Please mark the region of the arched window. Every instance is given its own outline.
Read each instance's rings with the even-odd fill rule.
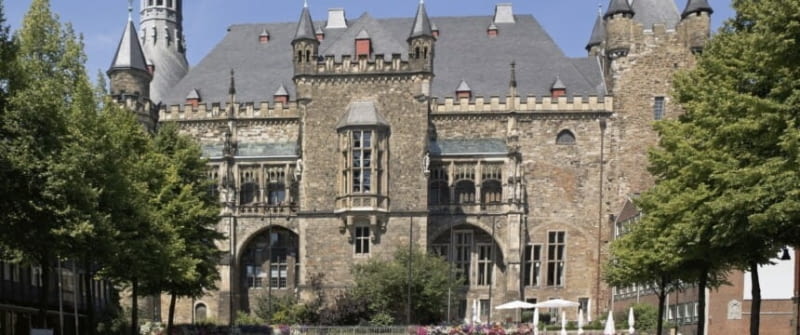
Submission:
[[[200,303],[195,306],[195,322],[199,322],[198,323],[206,321],[207,317],[207,307],[204,303]]]
[[[463,180],[456,183],[455,193],[456,201],[460,204],[466,204],[475,202],[475,186],[474,182],[467,180]]]
[[[256,183],[252,182],[248,182],[243,184],[241,188],[241,192],[240,201],[241,204],[250,204],[255,202],[257,197],[258,187]]]
[[[561,145],[573,145],[576,143],[576,139],[574,134],[571,131],[567,130],[562,130],[558,135],[556,140],[556,144]]]
[[[497,180],[488,180],[483,182],[481,189],[481,199],[482,203],[498,203],[502,202],[502,187],[501,183]]]
[[[445,205],[450,203],[450,190],[447,182],[443,181],[435,181],[430,183],[429,194],[429,205]]]

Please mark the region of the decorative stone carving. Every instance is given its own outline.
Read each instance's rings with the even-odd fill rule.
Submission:
[[[731,300],[728,304],[727,311],[727,318],[730,320],[740,320],[742,317],[742,309],[741,302],[738,302],[740,301],[733,299],[735,300]]]

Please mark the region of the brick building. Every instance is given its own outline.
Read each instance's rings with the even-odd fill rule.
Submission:
[[[673,0],[614,0],[599,14],[583,58],[567,58],[532,16],[515,14],[511,4],[498,4],[493,15],[466,17],[429,17],[422,2],[403,18],[346,17],[344,9],[330,9],[326,20],[312,20],[310,7],[303,7],[298,20],[290,22],[232,25],[226,37],[198,64],[186,72],[181,0],[142,0],[142,35],[128,22],[110,73],[112,95],[135,110],[147,128],[172,121],[197,139],[209,161],[209,177],[219,182],[216,191],[225,205],[218,228],[229,237],[219,247],[227,253],[219,266],[222,279],[217,290],[198,300],[178,302],[178,323],[211,318],[225,322],[237,311],[248,311],[257,295],[307,294],[309,277],[323,272],[327,290],[343,289],[352,282],[350,266],[374,258],[388,257],[398,248],[413,246],[446,256],[468,283],[452,302],[451,319],[461,319],[479,312],[482,321],[510,318],[514,313],[495,311],[490,307],[515,299],[543,301],[554,297],[579,301],[593,318],[610,309],[611,290],[601,282],[599,272],[611,234],[610,214],[618,212],[628,194],[641,191],[652,182],[645,169],[647,147],[657,142],[650,123],[679,113],[668,97],[672,73],[692,66],[709,33],[711,9],[705,0],[689,0],[681,13]]]

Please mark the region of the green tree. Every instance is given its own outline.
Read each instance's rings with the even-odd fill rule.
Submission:
[[[385,260],[373,259],[366,263],[357,265],[352,269],[355,285],[352,292],[355,297],[369,301],[368,306],[374,321],[378,318],[385,319],[388,315],[394,320],[404,320],[409,289],[408,284],[409,261],[411,261],[411,282],[412,304],[411,309],[413,313],[412,322],[425,323],[434,323],[443,319],[442,312],[447,304],[448,290],[457,291],[461,284],[459,280],[451,279],[451,267],[443,258],[417,250],[410,253],[407,249],[401,248],[396,251],[392,260]]]
[[[213,185],[207,174],[206,160],[202,158],[200,147],[193,139],[180,134],[176,124],[168,123],[160,128],[155,139],[155,158],[163,165],[161,185],[151,202],[155,209],[157,220],[163,225],[175,230],[179,241],[175,246],[178,259],[172,259],[168,268],[164,270],[162,289],[171,295],[169,310],[168,331],[172,328],[176,297],[201,297],[205,290],[214,289],[219,275],[216,267],[221,255],[215,243],[223,238],[222,234],[216,231],[215,226],[219,219],[220,207],[219,202],[209,191]]]
[[[694,69],[676,76],[674,95],[687,112],[677,120],[660,122],[656,127],[661,137],[660,147],[651,153],[651,171],[657,178],[657,184],[642,197],[641,206],[646,215],[662,222],[673,238],[673,248],[689,267],[697,270],[701,293],[706,280],[715,279],[715,269],[749,269],[753,280],[753,297],[750,334],[758,334],[761,299],[757,266],[769,263],[784,245],[799,245],[800,237],[800,187],[800,135],[798,114],[800,99],[800,59],[796,55],[800,33],[800,2],[780,0],[747,1],[735,0],[733,4],[737,13],[708,44]]]

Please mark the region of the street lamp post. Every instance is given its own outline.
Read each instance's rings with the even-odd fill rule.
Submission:
[[[412,277],[412,271],[413,249],[413,214],[410,218],[409,227],[409,245],[408,271],[407,288],[407,304],[406,317],[407,325],[411,325],[411,309],[412,299],[411,295]]]

